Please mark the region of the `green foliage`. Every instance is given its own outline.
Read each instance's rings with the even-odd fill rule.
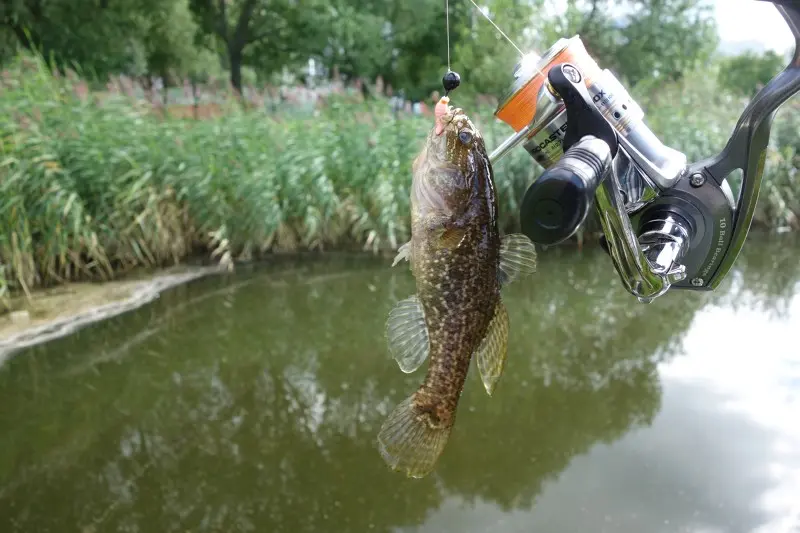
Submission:
[[[771,50],[760,54],[749,51],[739,55],[722,59],[719,74],[719,84],[742,96],[751,97],[785,66],[786,62],[782,56]]]
[[[453,68],[462,73],[464,84],[462,95],[480,92],[498,96],[505,92],[510,81],[510,74],[519,59],[519,52],[479,13],[473,9],[468,23],[454,29],[459,39],[453,50]],[[479,5],[485,6],[489,16],[514,42],[524,52],[530,52],[532,42],[523,37],[525,31],[537,19],[536,15],[544,4],[542,0],[529,1],[509,0],[480,1]]]
[[[15,75],[8,78],[0,104],[4,144],[0,169],[0,257],[8,286],[23,289],[79,278],[105,279],[136,266],[155,266],[178,262],[193,250],[204,249],[225,263],[257,252],[356,246],[374,250],[395,248],[409,237],[408,187],[411,162],[430,124],[417,118],[394,119],[386,102],[357,107],[334,100],[319,116],[267,116],[239,111],[233,104],[224,119],[204,121],[161,120],[148,109],[115,94],[100,102],[80,96],[79,84],[50,76],[42,66],[27,59],[15,66]],[[519,196],[523,182],[501,184],[505,195]],[[514,211],[506,211],[504,221],[514,221]],[[531,177],[534,168],[529,165],[522,179]]]
[[[720,90],[716,82],[717,67],[712,64],[704,69],[702,75],[695,74],[680,82],[663,83],[658,80],[650,80],[641,83],[630,91],[632,95],[645,111],[645,120],[663,142],[685,153],[690,160],[697,160],[712,155],[720,150],[727,141],[741,113],[747,105],[747,99]]]
[[[283,66],[304,60],[313,48],[314,35],[319,33],[320,14],[326,10],[326,3],[321,0],[235,0],[227,1],[205,0],[188,0],[188,5],[198,26],[198,40],[213,50],[224,50],[233,87],[238,91],[242,91],[242,67],[246,65],[260,69],[263,73],[271,73]]]
[[[194,45],[194,38],[197,30],[190,13],[186,2],[167,2],[158,3],[146,19],[143,35],[143,41],[146,58],[146,71],[140,74],[153,73],[163,77],[171,71],[184,75],[197,65],[199,51]]]
[[[731,94],[717,84],[719,68],[711,64],[698,73],[687,77],[683,83],[657,84],[640,84],[632,93],[646,112],[645,121],[664,143],[685,153],[691,162],[716,154],[723,148],[748,102],[747,98]],[[774,120],[759,202],[754,223],[772,228],[800,229],[800,182],[797,177],[800,166],[800,98],[794,96],[780,108]],[[732,174],[730,181],[735,194],[740,186],[741,174]]]
[[[247,82],[268,79],[287,70],[292,75],[306,76],[309,58],[322,68],[322,77],[338,71],[348,80],[359,78],[373,80],[378,76],[412,100],[428,100],[434,90],[439,92],[448,57],[445,6],[441,0],[150,0],[31,0],[11,2],[0,8],[0,43],[30,45],[60,65],[68,65],[104,82],[109,75],[209,78],[218,74],[220,60],[234,88],[240,91]],[[542,50],[561,37],[580,34],[591,54],[632,85],[646,80],[674,81],[709,59],[717,43],[715,23],[707,0],[568,0],[564,13],[553,14],[545,8],[546,0],[483,0],[479,3],[494,21],[523,51]],[[463,76],[462,94],[500,95],[519,54],[468,0],[449,2],[451,66]],[[5,60],[13,56],[14,46],[6,46]]]
[[[748,103],[748,99],[730,93],[717,84],[718,63],[709,63],[680,81],[664,82],[658,79],[644,80],[630,89],[631,95],[644,110],[644,121],[663,143],[686,154],[689,161],[697,161],[717,154],[724,148],[741,114]],[[776,159],[771,158],[774,154],[800,139],[800,130],[796,116],[800,106],[796,98],[785,105],[774,124],[774,129],[785,129],[783,134],[773,133],[762,191],[768,188],[770,183],[783,179],[790,171],[793,154],[800,153],[793,148]],[[780,192],[773,200],[761,202],[756,213],[755,224],[774,228],[787,226],[800,229],[796,218],[800,211],[791,207],[772,209],[771,205],[793,205],[789,198],[800,198],[800,183]],[[728,179],[735,195],[741,183],[740,171],[736,171]],[[595,227],[599,229],[599,222],[594,221]]]
[[[541,44],[547,46],[562,36],[580,35],[590,53],[603,68],[608,68],[624,78],[631,85],[648,80],[660,82],[680,80],[685,74],[708,61],[716,47],[718,40],[712,6],[708,0],[568,0],[565,15],[556,18],[549,27],[543,28],[542,35],[547,40]]]
[[[329,3],[328,11],[323,15],[326,19],[327,35],[320,38],[315,54],[323,67],[332,69],[336,65],[340,73],[348,77],[364,76],[371,79],[379,74],[392,53],[391,42],[385,38],[384,18],[375,12],[364,10],[353,2],[348,0],[338,0]]]
[[[130,76],[158,75],[169,79],[170,74],[183,75],[209,65],[208,58],[194,44],[197,28],[190,14],[186,0],[34,0],[14,3],[2,13],[6,37],[13,34],[23,46],[35,49],[61,68],[71,68],[104,82],[109,75],[124,73]]]
[[[407,98],[415,100],[427,100],[433,91],[442,91],[441,80],[447,68],[447,43],[445,2],[441,0],[392,0],[387,4],[388,12],[387,21],[391,29],[390,38],[395,51],[383,68],[381,74],[394,88],[404,90]],[[449,15],[451,28],[450,41],[452,62],[458,61],[452,51],[459,41],[458,28],[463,27],[470,18],[471,6],[467,1],[451,1]],[[469,76],[462,68],[461,74]]]
[[[155,11],[166,0],[125,0],[112,2],[101,0],[31,0],[24,2],[14,2],[3,10],[4,26],[12,32],[24,46],[32,46],[60,65],[68,65],[102,77],[109,73],[130,70],[136,70],[143,46],[142,37],[146,32],[151,12]]]
[[[25,56],[11,65],[0,99],[0,289],[23,290],[73,279],[106,279],[137,266],[153,266],[177,263],[193,252],[204,252],[225,263],[262,253],[303,249],[352,248],[390,251],[409,238],[409,205],[410,165],[431,125],[431,117],[393,116],[386,100],[357,104],[335,97],[313,114],[288,111],[275,115],[244,111],[231,100],[224,118],[201,121],[159,118],[151,109],[114,93],[101,99],[86,95],[84,82],[50,75],[42,63]],[[692,160],[713,154],[723,146],[746,100],[726,96],[714,87],[715,76],[691,76],[692,82],[661,87],[656,94],[636,93],[652,128],[666,143],[686,152]],[[774,226],[798,226],[800,199],[797,178],[800,149],[799,103],[794,99],[778,113],[757,222]],[[503,231],[516,231],[519,199],[540,170],[520,148],[494,167]],[[490,109],[470,110],[492,149],[509,134],[509,129],[492,118]]]
[[[441,78],[447,68],[447,43],[445,6],[442,0],[389,0],[378,2],[363,0],[336,0],[314,14],[315,39],[311,54],[330,73],[335,68],[349,79],[359,77],[372,80],[379,75],[393,88],[402,90],[407,98],[414,100],[427,100],[433,91],[441,90]],[[451,48],[462,42],[462,29],[470,22],[473,10],[467,1],[454,1],[450,3]],[[459,57],[453,49],[452,56],[454,69]]]

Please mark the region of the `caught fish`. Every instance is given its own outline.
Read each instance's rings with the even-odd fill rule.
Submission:
[[[455,421],[458,402],[474,355],[486,393],[492,394],[505,366],[509,325],[509,318],[501,297],[501,288],[524,275],[535,272],[536,254],[533,243],[523,234],[507,235],[501,240],[498,228],[498,209],[492,169],[481,134],[461,108],[450,107],[446,96],[435,106],[435,125],[428,135],[425,146],[413,163],[413,179],[410,196],[412,227],[411,240],[400,247],[393,265],[407,259],[416,282],[416,294],[398,303],[389,314],[385,329],[390,351],[403,373],[412,373],[429,357],[430,361],[426,377],[418,390],[398,405],[383,424],[378,435],[378,449],[389,466],[411,477],[423,477],[432,471],[447,442]]]

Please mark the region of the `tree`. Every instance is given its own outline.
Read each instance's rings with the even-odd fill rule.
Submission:
[[[332,0],[325,14],[324,26],[326,30],[320,33],[313,55],[326,70],[331,71],[334,67],[338,68],[339,73],[347,77],[363,76],[371,79],[378,75],[392,56],[392,41],[387,39],[385,5],[376,2],[374,6],[366,6],[355,0]],[[324,23],[318,15],[318,23]]]
[[[140,57],[141,41],[149,14],[163,4],[176,1],[154,0],[119,0],[112,2],[108,0],[27,0],[23,2],[4,3],[0,15],[0,21],[6,30],[14,34],[22,46],[40,51],[48,61],[53,61],[55,66],[80,66],[83,71],[87,71],[101,77],[111,73],[125,72],[135,68]]]
[[[3,6],[1,21],[7,34],[12,33],[21,45],[41,52],[48,61],[52,60],[56,67],[73,66],[102,78],[112,74],[123,73],[135,76],[159,75],[167,81],[169,72],[184,74],[198,52],[192,41],[197,28],[188,10],[187,0],[52,0],[30,0]]]
[[[199,52],[192,42],[197,29],[188,9],[188,5],[185,0],[174,2],[162,2],[151,12],[144,23],[144,31],[143,40],[148,74],[158,74],[167,85],[170,72],[174,72],[181,75],[187,73]]]
[[[311,22],[325,4],[318,0],[189,0],[189,6],[198,24],[201,35],[212,35],[222,42],[226,52],[231,84],[237,92],[242,93],[242,65],[248,64],[257,68],[261,65],[265,70],[287,63],[309,52],[307,43],[312,41],[314,32],[327,31],[324,27],[315,27]],[[255,48],[259,49],[257,54],[251,53]]]
[[[622,45],[615,55],[618,67],[632,83],[648,78],[676,81],[681,79],[685,73],[708,61],[718,44],[717,30],[711,4],[691,0],[647,0],[635,2],[636,8],[628,23],[620,32]]]
[[[718,80],[722,86],[742,96],[750,97],[783,68],[785,62],[782,56],[770,50],[762,54],[758,54],[750,51],[736,56],[721,59]]]
[[[543,33],[553,42],[560,36],[580,35],[589,52],[602,68],[609,68],[632,84],[645,80],[660,81],[678,81],[687,72],[708,61],[716,48],[718,41],[717,30],[712,7],[707,0],[568,0],[565,13],[543,28]]]
[[[463,94],[486,93],[499,97],[508,87],[515,64],[520,60],[520,54],[493,26],[487,19],[473,8],[469,14],[469,22],[456,30],[460,36],[454,49],[454,67],[461,71],[464,83]],[[480,3],[485,7],[490,18],[515,44],[525,54],[533,49],[531,39],[525,36],[525,32],[536,20],[535,15],[542,6],[543,0],[484,0]]]
[[[404,89],[407,97],[413,100],[426,100],[432,91],[441,89],[441,79],[447,69],[447,43],[445,3],[440,0],[417,0],[405,2],[396,0],[389,14],[390,41],[392,46],[391,62],[386,64],[383,76],[394,87]],[[456,60],[454,50],[460,36],[459,29],[467,23],[471,6],[468,2],[451,2],[449,4],[451,60]]]
[[[443,0],[386,0],[379,2],[368,0],[331,0],[326,10],[318,10],[315,15],[314,26],[321,29],[311,48],[313,55],[329,72],[335,65],[344,76],[372,79],[379,75],[394,88],[403,90],[405,96],[413,100],[426,99],[432,90],[441,89],[441,78],[447,68],[447,44],[445,8]],[[451,48],[458,42],[461,27],[466,23],[471,6],[466,2],[450,2]]]

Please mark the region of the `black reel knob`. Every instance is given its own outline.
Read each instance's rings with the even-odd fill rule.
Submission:
[[[593,203],[595,191],[601,182],[605,170],[610,163],[610,149],[604,141],[590,136],[583,139],[567,151],[562,158],[546,171],[528,188],[521,203],[520,214],[521,231],[535,243],[545,245],[554,245],[571,237],[585,220]]]
[[[548,81],[565,103],[567,118],[567,127],[563,140],[564,155],[529,187],[522,201],[520,215],[522,230],[533,242],[544,245],[557,244],[572,236],[585,219],[593,202],[595,192],[618,149],[618,142],[616,132],[594,105],[579,70],[569,63],[562,63],[551,68],[548,74]]]
[[[460,75],[453,71],[449,71],[442,77],[442,84],[446,94],[455,89],[460,85]]]

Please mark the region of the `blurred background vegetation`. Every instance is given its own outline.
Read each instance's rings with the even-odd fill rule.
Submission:
[[[431,124],[430,111],[447,65],[444,0],[8,0],[0,4],[2,79],[0,83],[0,296],[77,279],[105,280],[138,267],[156,267],[176,263],[194,254],[208,254],[228,265],[266,252],[331,249],[393,250],[409,236],[410,164]],[[648,124],[668,144],[696,159],[720,150],[749,98],[788,61],[775,52],[721,56],[712,6],[690,0],[596,0],[553,2],[542,0],[480,0],[486,12],[524,50],[544,50],[559,37],[579,34],[599,64],[614,71],[644,108]],[[491,115],[519,56],[468,0],[450,0],[452,68],[463,76],[454,100],[475,118],[492,148],[512,131]],[[800,212],[800,115],[797,97],[782,107],[775,124],[756,224],[774,230],[797,229]],[[496,166],[504,230],[514,230],[519,198],[540,170],[521,148]]]

